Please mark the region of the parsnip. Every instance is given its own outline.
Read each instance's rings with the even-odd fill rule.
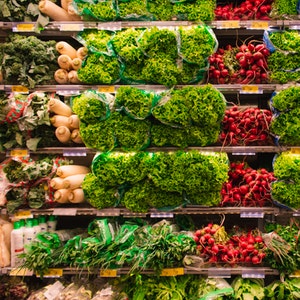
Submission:
[[[73,59],[77,57],[77,50],[71,45],[67,42],[63,41],[60,41],[56,43],[56,49],[60,54],[64,54],[69,56],[72,60]]]
[[[71,66],[73,70],[77,70],[81,67],[82,63],[82,59],[81,59],[77,57],[75,58],[71,61]]]
[[[75,189],[81,187],[83,181],[86,175],[87,174],[74,174],[76,175],[71,175],[64,178],[63,179],[63,188],[68,189]]]
[[[85,202],[85,198],[83,190],[84,189],[78,188],[77,189],[71,190],[70,195],[69,193],[68,198],[69,202],[74,203],[81,203]]]
[[[61,165],[63,166],[59,166],[56,171],[56,175],[62,178],[65,178],[72,175],[79,174],[86,174],[90,172],[90,170],[88,167],[81,165]]]
[[[72,129],[77,129],[79,128],[80,120],[78,116],[79,115],[74,114],[72,115],[68,118],[68,127]]]
[[[57,189],[62,189],[63,187],[63,183],[64,179],[60,177],[55,177],[51,179],[50,182],[50,187],[52,187],[54,189],[59,190]]]
[[[81,138],[80,134],[80,130],[78,129],[74,129],[71,133],[71,140],[75,143],[79,144],[83,144],[83,140]]]
[[[58,189],[60,190],[56,190],[54,194],[54,201],[60,203],[68,203],[69,201],[69,199],[68,198],[71,191],[70,189]]]
[[[54,74],[54,78],[57,83],[62,84],[67,84],[69,82],[68,75],[68,71],[64,69],[60,68],[61,69],[56,70]]]
[[[55,21],[72,21],[72,16],[65,10],[61,7],[50,0],[43,0],[39,2],[38,7],[41,12],[46,15],[51,19]]]
[[[87,47],[83,46],[77,49],[77,57],[81,59],[82,60],[87,56],[88,52],[88,51]]]
[[[68,127],[70,129],[69,117],[61,115],[57,115],[59,114],[52,116],[50,119],[50,121],[52,125],[53,126],[57,128],[57,127],[64,126]]]
[[[49,110],[54,113],[60,115],[70,117],[73,113],[71,107],[62,101],[56,98],[51,98],[48,103],[49,107]]]
[[[60,54],[57,60],[57,61],[60,68],[69,71],[73,68],[72,61],[72,60],[69,55],[65,54]]]
[[[72,70],[68,72],[68,80],[70,83],[77,84],[81,83],[78,77],[77,71],[76,70]]]
[[[71,132],[69,128],[65,126],[60,126],[56,128],[55,133],[56,138],[62,143],[66,143],[70,141],[71,141]]]

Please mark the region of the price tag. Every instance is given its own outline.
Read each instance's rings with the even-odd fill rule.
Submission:
[[[238,20],[229,20],[227,21],[217,21],[217,27],[221,29],[239,28],[240,28],[240,21]]]
[[[31,23],[24,23],[20,24],[17,24],[13,29],[14,32],[33,32],[35,28],[35,25]]]
[[[208,277],[211,278],[231,278],[231,271],[230,269],[222,268],[224,269],[220,268],[214,268],[210,269],[209,267],[208,272]]]
[[[265,274],[263,270],[262,271],[260,270],[243,270],[242,273],[242,278],[265,278]]]
[[[16,157],[25,157],[29,156],[29,153],[27,149],[14,149],[9,152],[9,156]]]
[[[63,275],[63,269],[51,268],[52,269],[48,269],[48,271],[42,276],[46,278],[47,277],[62,277]],[[39,277],[40,277],[39,273],[37,273],[36,276]]]
[[[65,24],[61,24],[60,27],[60,31],[82,31],[83,29],[83,24],[81,23],[69,23]]]
[[[21,219],[32,218],[33,216],[31,212],[32,211],[25,210],[27,211],[23,210],[25,211],[19,211],[14,214],[14,218],[19,219]]]
[[[117,269],[101,269],[100,272],[100,276],[103,277],[117,277]]]
[[[184,268],[166,268],[162,270],[160,276],[171,276],[184,275]]]
[[[267,30],[269,26],[269,23],[266,21],[252,21],[250,26],[249,29],[258,29]]]
[[[240,213],[240,217],[243,218],[264,218],[264,212],[258,211],[241,211]]]
[[[77,208],[54,208],[52,214],[58,216],[76,216],[77,214]]]
[[[245,85],[241,87],[241,89],[240,93],[247,94],[259,94],[263,92],[259,89],[259,87],[255,85],[254,85]]]
[[[290,152],[293,154],[300,154],[300,147],[296,148],[298,147],[295,147],[291,148]]]
[[[174,214],[172,213],[159,212],[155,213],[151,213],[150,216],[152,218],[173,218],[174,216]]]
[[[12,276],[31,276],[33,275],[33,271],[30,270],[25,268],[14,268],[10,271],[9,275]]]
[[[99,92],[106,93],[114,93],[115,91],[115,87],[113,86],[99,86],[98,89]]]
[[[29,89],[27,87],[21,86],[12,86],[11,89],[12,92],[25,93],[29,93]]]
[[[79,149],[74,148],[70,149],[64,149],[63,152],[63,156],[81,156],[79,157],[87,156],[87,151],[84,149]]]

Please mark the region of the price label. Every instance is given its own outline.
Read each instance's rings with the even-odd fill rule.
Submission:
[[[27,149],[14,149],[9,152],[9,156],[16,157],[25,157],[29,156],[29,153]]]
[[[61,24],[60,27],[60,31],[82,31],[83,29],[83,24],[77,23],[70,23],[65,24]]]
[[[29,93],[29,89],[27,87],[21,86],[12,86],[11,90],[13,91],[11,92],[25,93]]]
[[[247,270],[243,270],[242,273],[242,278],[265,278],[265,274],[264,271],[256,270],[252,270],[254,271],[250,270],[249,271]]]
[[[162,270],[160,276],[171,276],[184,275],[184,268],[166,268]]]
[[[77,214],[77,208],[54,208],[53,211],[53,215],[60,216],[76,216]]]
[[[289,277],[293,277],[298,278],[300,277],[300,270],[298,270],[294,271],[291,275],[290,273]]]
[[[31,218],[34,216],[32,215],[31,211],[25,210],[27,211],[19,211],[14,214],[14,218],[18,219]]]
[[[30,270],[25,268],[14,268],[10,271],[9,275],[12,276],[31,276],[33,275],[33,271]]]
[[[269,23],[266,21],[252,21],[251,26],[250,24],[250,29],[258,29],[267,30],[269,26]]]
[[[241,89],[240,93],[244,93],[255,94],[261,93],[261,91],[260,91],[258,86],[254,85],[244,85],[246,86],[242,86]]]
[[[114,93],[115,91],[115,87],[113,86],[99,86],[98,89],[99,92],[106,93]]]
[[[34,24],[30,23],[21,23],[23,24],[19,24],[14,28],[12,29],[16,32],[30,32],[34,31]]]
[[[239,28],[240,28],[240,21],[238,20],[230,20],[228,21],[220,21],[217,23],[217,27],[222,29]]]
[[[174,216],[174,214],[172,213],[156,212],[158,213],[151,213],[150,216],[152,218],[173,218]]]
[[[293,154],[300,154],[300,148],[299,147],[297,148],[291,148],[290,152]]]
[[[48,270],[48,271],[42,276],[46,278],[47,277],[62,277],[63,275],[63,269],[53,268],[49,269]],[[38,277],[40,277],[40,274],[38,273],[35,275]]]
[[[240,216],[242,218],[264,218],[264,212],[260,211],[241,211]]]
[[[117,269],[101,269],[100,272],[100,276],[103,277],[117,277]]]

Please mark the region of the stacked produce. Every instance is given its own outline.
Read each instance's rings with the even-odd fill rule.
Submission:
[[[4,84],[12,84],[22,85],[29,88],[33,88],[37,85],[46,85],[54,83],[54,73],[57,68],[57,63],[58,53],[55,48],[56,41],[52,40],[45,41],[35,36],[23,36],[19,34],[12,33],[7,38],[5,42],[0,44],[0,55],[1,69],[0,69]]]
[[[258,207],[271,206],[274,204],[271,198],[271,185],[276,179],[273,173],[268,171],[264,168],[261,168],[256,170],[250,167],[247,163],[243,162],[230,162],[230,169],[228,173],[230,179],[224,184],[221,192],[222,196],[222,200],[220,205],[225,207],[230,206]]]
[[[210,65],[209,70],[209,82],[216,84],[226,84],[230,83],[235,84],[260,84],[269,82],[268,69],[269,69],[268,62],[270,52],[265,43],[254,40],[249,41],[245,40],[241,46],[233,46],[229,44],[224,47],[218,49],[215,53],[210,56],[209,61]]]
[[[68,203],[81,203],[85,202],[84,193],[82,187],[82,183],[86,175],[91,170],[87,167],[82,165],[63,165],[65,166],[60,166],[56,169],[56,173],[54,177],[50,181],[50,187],[54,189],[54,193],[53,197],[55,202],[63,204]]]
[[[157,1],[152,0],[148,1],[142,0],[135,0],[119,1],[111,0],[101,1],[97,0],[91,3],[87,0],[74,0],[73,5],[75,12],[81,16],[84,20],[109,21],[121,20],[140,21],[169,21],[173,20],[206,21],[212,21],[214,18],[214,9],[216,4],[216,0],[206,0],[178,1],[174,0],[170,1],[161,0]]]
[[[240,1],[237,3],[222,4],[218,4],[215,10],[215,20],[252,20],[254,19],[259,20],[270,20],[270,15],[272,8],[273,0],[258,0],[260,1],[252,0],[247,0],[245,1]]]
[[[224,118],[222,122],[222,129],[219,140],[225,146],[236,146],[259,145],[268,145],[273,141],[269,133],[270,129],[269,129],[272,118],[272,114],[270,110],[251,107],[243,108],[235,105],[230,108],[226,109]]]
[[[73,113],[69,105],[56,98],[51,98],[48,104],[49,108],[50,116],[50,121],[51,125],[55,127],[55,136],[61,143],[66,144],[73,142],[77,144],[83,144],[82,140],[80,136],[79,127],[79,117]]]
[[[159,28],[155,26],[146,29],[136,28],[129,28],[113,32],[99,30],[99,33],[95,33],[95,30],[87,30],[87,32],[79,33],[78,38],[80,42],[87,46],[89,50],[88,54],[78,72],[78,77],[81,82],[88,84],[112,84],[118,82],[127,84],[142,83],[154,83],[169,86],[199,82],[203,81],[208,65],[207,58],[216,51],[217,44],[217,40],[212,30],[207,25],[199,25],[197,26],[188,26],[176,28]]]
[[[300,74],[299,69],[300,65],[299,54],[300,36],[297,30],[286,29],[288,30],[283,30],[265,31],[264,36],[264,41],[271,53],[268,59],[268,66],[270,73],[270,80],[273,82],[282,84],[290,82],[299,82]]]
[[[287,19],[296,18],[296,17],[299,13],[299,11],[298,0],[274,0],[274,2],[272,4],[271,18],[274,19]]]
[[[59,54],[57,60],[59,67],[54,74],[54,78],[57,83],[62,84],[66,84],[70,83],[72,84],[76,84],[80,83],[78,76],[77,71],[82,65],[83,60],[87,54],[87,49],[83,46],[76,49],[68,43],[64,41],[56,42],[56,49]]]
[[[59,166],[70,164],[68,160],[64,158],[47,156],[35,159],[28,157],[14,156],[16,157],[11,157],[3,161],[0,166],[1,178],[2,177],[0,195],[1,196],[0,203],[1,207],[6,207],[8,212],[12,213],[19,208],[39,208],[46,204],[50,204],[53,203],[53,196],[54,192],[52,188],[49,188],[49,183]]]
[[[205,146],[217,142],[221,127],[221,122],[225,113],[226,103],[223,95],[211,85],[192,86],[169,90],[161,93],[145,90],[130,86],[122,86],[117,91],[115,97],[107,93],[99,93],[90,89],[72,98],[72,108],[74,112],[80,119],[80,135],[86,147],[96,149],[100,151],[108,151],[118,147],[125,151],[136,151],[144,149],[151,145],[160,147],[165,146],[176,146],[182,148],[189,146]]]
[[[11,232],[13,228],[13,225],[5,216],[1,215],[0,218],[0,266],[1,268],[10,266],[11,256]]]
[[[284,151],[277,155],[274,159],[273,167],[274,171],[274,175],[277,179],[277,181],[273,182],[271,186],[271,195],[273,199],[289,208],[296,210],[300,208],[299,196],[300,194],[300,173],[299,169],[300,157],[299,153],[296,151]]]
[[[197,245],[197,253],[203,261],[197,265],[198,269],[206,265],[210,266],[215,265],[235,267],[239,265],[257,265],[262,264],[265,257],[266,246],[263,240],[262,235],[258,230],[244,230],[235,227],[230,234],[225,229],[224,225],[220,225],[211,223],[206,226],[194,232],[194,239]],[[190,266],[193,266],[193,259],[191,258]]]
[[[270,131],[276,138],[278,144],[283,145],[287,145],[296,146],[300,145],[300,137],[298,127],[299,121],[300,102],[299,104],[300,94],[300,86],[289,86],[285,88],[274,92],[272,97],[270,101],[270,108],[274,111],[270,126]]]
[[[116,152],[98,153],[94,158],[92,164],[92,172],[85,177],[82,186],[88,202],[93,206],[99,209],[107,207],[120,205],[125,207],[134,212],[147,212],[150,207],[161,208],[166,207],[175,208],[185,203],[213,206],[218,205],[220,201],[220,192],[223,184],[227,178],[228,165],[227,160],[227,155],[223,153],[202,153],[194,150],[187,152],[182,151],[146,153],[147,152],[127,153]]]

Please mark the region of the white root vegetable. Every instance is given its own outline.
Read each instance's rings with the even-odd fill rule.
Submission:
[[[54,113],[58,115],[60,115],[70,117],[73,113],[71,107],[62,101],[56,98],[51,98],[48,103],[49,106],[49,110]]]
[[[63,54],[67,55],[72,59],[76,58],[77,56],[77,50],[71,45],[68,42],[64,41],[60,41],[56,43],[56,50],[60,53],[58,54]]]
[[[56,70],[54,74],[54,78],[57,83],[61,84],[65,84],[69,83],[68,75],[68,71],[64,69],[63,69],[59,68],[61,69]]]
[[[68,6],[72,3],[73,0],[61,0],[61,6],[66,12],[68,10]]]
[[[71,4],[73,3],[69,3],[67,10],[68,14],[71,16],[73,21],[81,21],[82,19],[80,15],[78,15],[73,5]]]
[[[60,190],[56,190],[54,194],[54,201],[60,203],[67,203],[69,202],[68,198],[71,191],[70,189],[58,189]]]
[[[50,118],[50,121],[52,125],[53,126],[57,128],[57,127],[64,126],[68,127],[70,130],[69,123],[69,117],[61,115],[55,115]]]
[[[71,191],[68,197],[69,202],[74,203],[81,203],[85,202],[85,196],[82,188],[76,188],[78,189],[71,190]]]
[[[60,126],[56,128],[55,133],[56,138],[62,143],[67,143],[71,141],[71,132],[69,128],[65,126]]]
[[[72,115],[68,118],[68,127],[72,129],[77,129],[79,128],[80,120],[78,116],[79,115],[74,114]]]
[[[72,70],[68,72],[68,80],[70,83],[77,84],[81,83],[78,77],[77,71],[76,70]]]
[[[0,219],[0,267],[6,267],[10,265],[11,263],[10,248],[11,250],[11,232],[13,229],[13,224],[10,222],[1,218]]]
[[[88,167],[81,165],[61,165],[63,166],[59,166],[56,171],[56,175],[62,178],[65,178],[72,175],[79,174],[86,174],[90,172],[90,170]]]
[[[68,71],[72,69],[73,68],[72,64],[72,60],[69,55],[65,54],[61,54],[61,56],[60,54],[57,60],[58,64],[61,69],[64,69]]]
[[[64,179],[60,177],[55,177],[51,179],[49,185],[50,183],[50,187],[52,187],[54,189],[59,190],[57,189],[62,189],[63,187],[63,185]]]
[[[81,67],[82,63],[82,59],[81,59],[77,57],[75,58],[71,61],[71,66],[73,70],[77,70]]]
[[[71,133],[71,140],[75,143],[79,144],[83,144],[83,141],[80,135],[80,130],[78,129],[74,129]]]
[[[87,56],[88,52],[88,51],[87,47],[83,46],[77,49],[77,57],[81,59],[82,60]]]
[[[86,175],[87,174],[74,174],[76,175],[71,175],[64,178],[63,179],[63,188],[68,189],[75,189],[81,187],[83,181]]]
[[[61,7],[50,0],[41,0],[38,5],[39,11],[46,15],[51,19],[55,21],[72,21],[72,16],[65,10]]]

